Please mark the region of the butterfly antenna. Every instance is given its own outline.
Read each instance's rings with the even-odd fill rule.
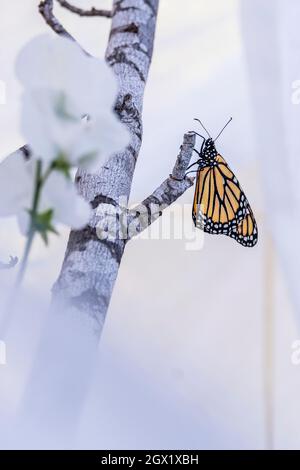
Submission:
[[[218,139],[228,125],[232,120],[232,117],[231,117],[222,129],[214,140],[214,142]]]
[[[203,124],[199,119],[195,118],[193,119],[197,121],[198,121],[202,127],[208,135],[211,139],[211,136],[209,132],[207,130]]]

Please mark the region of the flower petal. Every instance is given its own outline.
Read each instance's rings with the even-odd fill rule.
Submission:
[[[70,180],[66,179],[61,173],[54,171],[50,175],[45,185],[41,205],[41,210],[53,209],[53,217],[56,222],[62,223],[75,229],[79,229],[88,223],[90,217],[92,212],[90,206],[78,193],[74,183]]]
[[[115,113],[109,111],[109,113],[98,115],[95,120],[90,120],[87,124],[83,133],[78,140],[74,148],[74,152],[72,155],[72,160],[79,162],[79,166],[91,171],[99,170],[113,154],[121,151],[130,143],[130,135],[128,130],[124,124],[120,122]]]
[[[21,151],[17,151],[5,158],[0,164],[0,216],[4,217],[6,216],[15,215],[23,209],[29,209],[33,190],[34,168],[34,162],[25,160],[23,153]]]
[[[20,52],[16,61],[16,73],[19,79],[26,88],[42,88],[46,87],[55,90],[61,90],[68,91],[69,95],[75,100],[80,108],[82,115],[87,114],[92,115],[105,108],[111,109],[117,93],[117,81],[115,76],[110,68],[104,60],[92,57],[83,52],[79,45],[70,39],[58,36],[53,36],[49,34],[44,34],[36,37],[29,41]]]

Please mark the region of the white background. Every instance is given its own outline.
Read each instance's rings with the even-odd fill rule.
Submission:
[[[132,202],[137,202],[152,192],[171,171],[184,132],[195,128],[193,117],[200,117],[215,135],[231,115],[234,119],[218,142],[219,150],[237,174],[257,216],[260,243],[253,249],[245,249],[229,238],[205,236],[202,250],[187,250],[186,240],[136,240],[128,245],[121,266],[100,345],[96,376],[82,415],[77,447],[106,448],[235,448],[264,448],[266,443],[264,383],[266,371],[264,363],[266,305],[270,305],[275,329],[273,363],[275,370],[273,389],[274,409],[274,445],[278,448],[300,448],[298,425],[300,417],[300,366],[291,364],[292,342],[300,337],[296,324],[297,313],[269,228],[273,208],[264,204],[264,173],[255,144],[255,115],[250,91],[239,4],[238,0],[161,0],[153,61],[146,91],[144,107],[144,139],[133,183]],[[14,61],[18,51],[27,40],[48,29],[37,11],[37,0],[15,1],[1,0],[0,28],[1,32],[0,77],[6,84],[6,104],[0,105],[0,156],[4,156],[24,143],[18,127],[20,89],[14,75]],[[24,311],[24,317],[15,319],[9,336],[14,346],[6,367],[0,366],[0,412],[4,415],[3,423],[9,423],[17,408],[36,347],[42,320],[37,311]],[[68,234],[62,227],[60,238],[52,237],[49,250],[38,241],[35,245],[27,280],[27,291],[46,305],[61,264]],[[82,19],[57,7],[57,14],[69,31],[94,55],[103,56],[109,30],[109,20],[101,18]],[[24,240],[18,237],[14,220],[1,220],[0,255],[3,262],[10,253],[20,255]],[[109,6],[111,1],[76,1],[77,5]],[[191,204],[194,192],[192,188],[179,200],[180,204]],[[193,236],[190,207],[186,207],[185,222]],[[0,271],[0,282],[5,286],[9,284],[11,274]],[[4,438],[1,447],[22,445],[22,440],[8,445]],[[38,445],[38,428],[32,438],[33,446]],[[294,0],[282,2],[286,6]]]

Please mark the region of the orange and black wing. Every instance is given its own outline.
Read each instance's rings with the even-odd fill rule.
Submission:
[[[254,246],[257,240],[257,229],[254,217],[252,211],[244,193],[241,188],[234,174],[222,157],[218,154],[214,166],[206,166],[198,170],[193,206],[193,219],[196,226],[208,233],[213,234],[225,234],[235,239],[246,246]],[[247,230],[244,228],[247,223]],[[245,240],[243,237],[245,232]]]
[[[237,228],[232,231],[229,236],[235,239],[239,243],[246,247],[250,247],[254,246],[257,242],[258,238],[258,234],[256,222],[252,211],[249,205],[249,208],[243,220],[238,224]]]

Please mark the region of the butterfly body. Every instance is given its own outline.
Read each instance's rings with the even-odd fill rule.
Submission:
[[[251,247],[257,243],[257,225],[250,205],[236,177],[222,156],[217,152],[214,140],[211,138],[204,139],[200,152],[198,152],[199,158],[197,162],[198,166],[194,198],[192,215],[195,226],[211,234],[223,234],[235,239],[236,241],[244,246]]]

